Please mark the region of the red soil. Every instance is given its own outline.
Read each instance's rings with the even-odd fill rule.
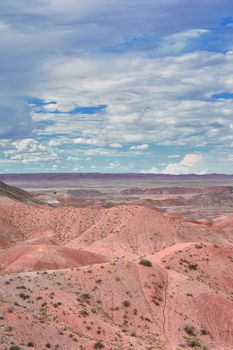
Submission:
[[[0,249],[6,248],[10,246],[23,239],[23,236],[19,229],[14,225],[13,224],[1,219],[0,220]]]
[[[177,217],[170,217],[154,209],[133,205],[123,205],[107,209],[73,208],[68,207],[54,208],[46,206],[28,205],[2,197],[0,201],[0,263],[1,267],[0,284],[0,350],[9,350],[11,342],[17,344],[21,349],[26,350],[33,344],[34,349],[90,350],[102,345],[108,350],[127,350],[131,349],[146,350],[173,350],[194,348],[214,350],[233,350],[233,253],[232,220],[231,216],[214,220],[209,227],[209,221],[198,224],[184,222]],[[153,266],[145,266],[146,260],[140,262],[141,256],[150,261]]]
[[[26,245],[28,246],[23,246],[11,248],[0,251],[0,271],[3,273],[16,272],[34,270],[44,270],[48,269],[52,270],[73,267],[77,267],[92,264],[96,264],[108,261],[102,256],[84,251],[65,247],[61,246],[47,245]]]

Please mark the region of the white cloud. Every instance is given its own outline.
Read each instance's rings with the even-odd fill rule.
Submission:
[[[148,144],[144,144],[140,145],[135,145],[130,147],[131,150],[137,150],[141,151],[146,150],[150,147],[149,146]]]
[[[108,168],[112,169],[116,169],[120,167],[121,165],[119,161],[112,161],[114,162],[110,162],[108,165]]]
[[[153,167],[147,170],[143,170],[139,173],[141,173],[153,174],[160,173],[160,171],[157,167],[153,166]]]
[[[147,173],[168,174],[174,175],[189,174],[204,174],[208,172],[208,168],[206,166],[207,161],[204,158],[202,154],[193,154],[189,153],[191,154],[186,154],[180,162],[167,164],[165,168],[162,171],[159,167],[155,166],[151,167],[150,169],[141,171],[141,173]],[[160,166],[164,164],[159,164]]]
[[[87,145],[101,145],[104,143],[100,141],[100,140],[92,138],[76,138],[72,141],[76,144]]]
[[[120,148],[123,146],[119,143],[112,143],[111,145],[110,143],[110,147],[115,148]]]
[[[12,145],[14,145],[17,151],[22,152],[32,152],[45,151],[45,147],[42,145],[37,141],[33,139],[22,139],[24,140],[19,140],[12,143]]]
[[[2,0],[0,4],[0,12],[4,14],[4,22],[0,22],[1,79],[0,114],[0,138],[17,139],[38,137],[38,144],[28,141],[9,146],[5,144],[3,156],[9,157],[20,154],[26,159],[28,153],[40,154],[42,158],[54,153],[59,157],[66,157],[69,150],[76,148],[75,144],[93,148],[97,146],[106,148],[102,150],[89,150],[91,155],[107,155],[116,156],[116,149],[122,147],[121,155],[131,155],[125,149],[134,144],[131,154],[138,157],[143,149],[136,148],[147,144],[153,150],[153,145],[183,147],[182,154],[187,146],[196,153],[201,146],[210,146],[215,148],[216,154],[220,154],[222,149],[233,147],[232,130],[232,120],[233,100],[212,100],[211,95],[221,92],[232,92],[233,58],[231,51],[232,39],[219,40],[219,52],[203,51],[203,44],[199,47],[202,51],[198,51],[197,39],[212,33],[204,28],[211,28],[220,21],[224,14],[231,13],[233,8],[232,2],[228,1],[223,6],[221,1],[197,0],[192,3],[192,10],[185,0],[133,0],[79,0],[36,0],[32,2],[25,0]],[[25,103],[15,103],[15,96],[31,96],[47,100],[47,104],[38,108],[44,112],[31,114]],[[106,103],[108,109],[101,115],[69,115],[71,111],[78,106],[94,106]],[[203,159],[195,164],[201,168]],[[17,60],[14,59],[15,48],[17,48]],[[227,40],[227,54],[223,43]],[[53,140],[41,142],[41,138]],[[8,108],[2,107],[6,100]],[[219,36],[224,31],[222,27]],[[177,163],[183,167],[189,166]]]
[[[164,170],[162,170],[162,173],[175,175],[184,174],[189,174],[194,173],[199,174],[203,174],[208,172],[208,170],[205,166],[203,169],[203,156],[200,154],[186,154],[182,160],[180,162],[176,163],[172,163],[168,164]]]
[[[11,156],[10,160],[12,161],[16,161],[21,162],[24,164],[31,163],[41,163],[53,161],[58,161],[58,157],[57,154],[53,153],[48,154],[42,153],[21,153],[23,154],[18,154]]]
[[[65,144],[70,144],[71,140],[67,137],[63,138],[56,138],[49,140],[47,144],[48,144],[49,147],[56,147],[61,146]]]
[[[3,140],[5,139],[1,140],[0,141],[0,147],[4,147],[9,146],[10,143],[9,140]]]
[[[0,96],[0,139],[15,139],[19,138],[28,137],[32,135],[33,127],[34,125],[31,116],[30,109],[26,103],[19,101],[15,99],[14,101],[9,100],[2,102]],[[1,60],[0,63],[1,65]]]
[[[168,158],[179,158],[181,156],[179,155],[175,155],[177,154],[173,155],[168,155]]]
[[[82,160],[82,158],[74,156],[68,156],[66,159],[69,161],[78,161]]]
[[[167,37],[162,41],[162,45],[160,49],[159,48],[160,53],[167,54],[171,54],[173,55],[178,52],[184,49],[195,39],[199,38],[204,35],[210,33],[210,31],[205,29],[190,29],[185,31],[173,34]]]
[[[86,118],[67,115],[56,115],[46,114],[45,119],[53,121],[52,125],[46,126],[45,133],[56,134],[65,133],[71,135],[80,130],[83,136],[76,139],[77,143],[98,145],[114,144],[143,143],[171,146],[187,146],[198,147],[216,143],[216,133],[218,138],[230,133],[231,114],[233,107],[233,100],[209,100],[212,94],[223,91],[231,91],[233,70],[233,56],[221,53],[205,52],[193,52],[174,57],[164,57],[163,60],[155,57],[151,58],[140,55],[130,55],[119,57],[114,56],[89,58],[76,57],[53,60],[47,64],[50,66],[47,88],[41,85],[41,98],[71,101],[72,104],[82,105],[104,104],[108,105],[105,117],[97,116]],[[210,126],[213,122],[218,123],[221,127]]]
[[[181,164],[185,166],[191,167],[192,166],[199,162],[201,159],[202,161],[202,155],[198,154],[186,154],[183,159],[180,163]]]
[[[89,156],[102,156],[107,155],[109,154],[108,150],[96,149],[90,149],[86,151],[85,150],[85,154]]]

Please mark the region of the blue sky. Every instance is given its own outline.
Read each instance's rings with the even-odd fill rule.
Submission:
[[[180,0],[122,0],[1,0],[0,7],[0,172],[139,172],[180,174],[195,173],[233,173],[233,2],[229,0],[198,0],[194,1]]]

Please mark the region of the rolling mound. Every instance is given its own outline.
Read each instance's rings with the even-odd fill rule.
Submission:
[[[233,342],[233,254],[232,215],[223,215],[215,219],[196,223],[187,222],[177,215],[165,214],[156,209],[140,205],[120,205],[107,208],[85,208],[40,206],[14,198],[0,196],[0,318],[1,342],[6,350],[14,343],[22,350],[32,347],[37,350],[53,349],[86,350],[96,349],[119,350],[176,350],[193,348],[203,350],[231,350]],[[218,189],[221,194],[226,190]]]
[[[11,248],[0,251],[0,272],[3,273],[16,272],[34,270],[33,271],[50,269],[51,270],[67,268],[72,267],[77,267],[94,264],[102,263],[107,261],[103,256],[88,252],[75,249],[68,248],[60,246],[48,245],[31,245],[29,246],[23,246]]]
[[[155,209],[136,205],[122,205],[106,209],[74,208],[66,208],[36,207],[11,201],[0,205],[0,218],[7,223],[16,227],[23,233],[24,241],[36,240],[40,237],[44,239],[40,243],[47,243],[48,232],[53,233],[53,237],[55,244],[62,244],[72,248],[85,249],[112,257],[123,256],[148,255],[175,243],[184,242],[207,241],[227,244],[232,241],[231,236],[228,231],[218,230],[217,227],[210,227],[203,225],[197,225],[185,222],[165,215]]]
[[[233,296],[232,292],[233,288],[233,246],[226,247],[208,243],[199,242],[197,243],[184,243],[175,245],[162,250],[156,254],[150,257],[151,261],[159,264],[169,270],[173,270],[184,275],[188,276],[193,279],[200,281],[216,291],[218,291],[229,295],[233,301]]]
[[[216,227],[221,228],[232,228],[233,226],[233,213],[228,215],[223,215],[219,217],[215,218],[212,220],[212,224]]]
[[[209,230],[200,226],[172,219],[164,215],[157,210],[140,206],[127,205],[101,210],[102,214],[97,222],[87,230],[66,245],[70,247],[79,247],[90,251],[101,252],[106,255],[113,257],[120,256],[126,256],[147,255],[178,242],[211,241],[220,242],[228,239],[215,230]]]
[[[71,208],[63,207],[65,208],[39,207],[35,207],[33,206],[11,201],[7,201],[2,206],[0,202],[0,218],[5,221],[16,226],[24,233],[24,239],[32,239],[38,236],[38,232],[42,232],[51,231],[55,233],[57,238],[60,242],[65,242],[78,236],[94,224],[100,214],[99,210],[84,208]]]
[[[3,287],[0,291],[0,312],[3,316],[1,326],[6,329],[10,323],[15,326],[2,336],[5,344],[13,340],[19,344],[25,344],[31,340],[36,349],[44,349],[48,341],[53,349],[58,343],[62,348],[77,349],[82,345],[84,350],[95,349],[95,344],[100,343],[107,349],[166,349],[171,350],[181,348],[205,348],[216,350],[230,348],[233,341],[233,322],[232,317],[233,303],[226,294],[218,292],[204,282],[188,276],[184,273],[166,269],[154,263],[152,267],[146,267],[136,262],[122,262],[124,261],[83,267],[77,269],[36,273],[31,272],[18,274],[18,278],[14,275],[3,276]],[[32,331],[28,332],[22,326],[24,320],[26,325],[31,324]],[[43,339],[38,335],[43,328]],[[52,328],[56,330],[57,337],[55,337]],[[213,261],[213,268],[216,266]]]

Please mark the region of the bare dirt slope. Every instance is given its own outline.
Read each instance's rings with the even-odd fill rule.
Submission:
[[[79,350],[104,349],[111,350],[179,350],[183,349],[218,350],[233,350],[233,267],[232,214],[224,215],[211,221],[207,220],[198,223],[184,222],[182,218],[162,213],[158,210],[140,205],[122,205],[109,208],[82,208],[64,207],[56,208],[36,203],[25,203],[8,196],[0,196],[0,350],[25,350],[31,348],[38,350],[52,349]]]
[[[80,345],[85,349],[93,349],[100,339],[106,349],[174,349],[180,348],[205,347],[217,350],[231,348],[233,340],[233,322],[232,318],[233,302],[228,293],[224,291],[218,291],[206,280],[199,280],[197,270],[189,273],[183,271],[177,272],[175,266],[169,270],[157,263],[153,263],[152,267],[142,266],[137,261],[95,265],[73,269],[36,273],[32,272],[2,276],[2,288],[0,292],[3,338],[4,344],[10,344],[11,340],[23,346],[31,341],[37,349],[46,349],[46,343],[50,343],[52,348],[56,348],[79,349]],[[39,329],[43,329],[44,337],[40,338]],[[215,269],[218,265],[210,261]]]
[[[182,222],[176,218],[170,218],[162,214],[158,210],[135,205],[124,205],[106,209],[74,208],[66,208],[35,207],[12,201],[10,200],[0,207],[0,218],[7,223],[16,227],[23,233],[23,242],[35,240],[35,244],[38,239],[47,244],[46,239],[53,237],[57,243],[65,245],[72,248],[81,248],[96,252],[113,257],[125,255],[147,255],[172,244],[180,242],[198,241],[200,240],[213,242],[226,243],[232,239],[226,232],[213,227],[205,227],[188,223]]]
[[[69,248],[61,246],[49,245],[27,245],[5,249],[0,252],[0,261],[1,273],[17,272],[24,271],[35,270],[33,271],[46,270],[48,269],[52,270],[94,264],[102,263],[107,261],[107,259],[100,255],[93,253],[76,249]]]

